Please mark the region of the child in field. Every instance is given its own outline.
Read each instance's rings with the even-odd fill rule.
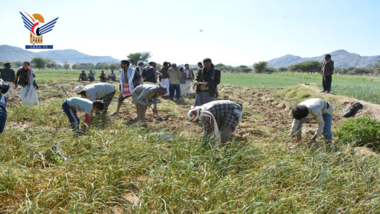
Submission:
[[[88,127],[90,127],[90,115],[92,115],[94,111],[104,110],[104,103],[101,101],[96,101],[92,102],[83,98],[74,97],[67,99],[62,105],[62,107],[64,111],[68,117],[72,127],[73,131],[75,131],[79,132],[79,127],[80,121],[78,117],[77,116],[77,111],[81,111],[85,112],[85,121]]]

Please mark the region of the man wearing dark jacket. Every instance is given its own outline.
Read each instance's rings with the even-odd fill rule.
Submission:
[[[203,105],[204,104],[209,102],[214,101],[217,94],[217,85],[220,83],[221,73],[219,70],[215,69],[210,58],[203,59],[204,67],[205,68],[201,68],[198,72],[196,80],[193,86],[197,86],[196,90],[196,94],[197,93],[195,102],[194,107]]]
[[[10,63],[6,63],[4,64],[5,68],[0,70],[1,76],[0,74],[0,78],[10,86],[10,88],[13,92],[14,96],[18,97],[14,82],[15,80],[15,71],[11,68],[11,64]],[[9,98],[10,92],[9,92],[10,90],[9,89],[5,96],[8,98]]]
[[[7,112],[6,108],[7,102],[8,101],[7,97],[3,96],[2,94],[6,93],[9,89],[9,85],[6,83],[0,78],[0,133],[2,133],[4,129],[7,117]]]
[[[143,70],[142,78],[145,80],[143,81],[151,84],[155,84],[157,83],[157,79],[156,68],[155,69],[156,63],[154,62],[149,62],[148,66],[146,66]]]
[[[331,56],[330,54],[326,54],[325,57],[325,61],[322,67],[321,74],[323,78],[323,91],[320,92],[330,93],[331,89],[332,77],[334,69],[334,61],[331,60]]]

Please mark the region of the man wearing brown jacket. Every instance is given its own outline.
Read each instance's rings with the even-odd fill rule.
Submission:
[[[321,74],[323,78],[323,91],[320,92],[330,93],[331,89],[332,77],[334,69],[334,61],[331,60],[331,56],[330,54],[326,54],[325,57],[325,61],[322,67]]]

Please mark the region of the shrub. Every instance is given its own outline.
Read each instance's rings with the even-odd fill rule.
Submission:
[[[338,129],[335,134],[341,142],[347,143],[351,143],[355,146],[368,146],[372,147],[377,150],[380,150],[380,122],[374,119],[372,119],[368,116],[364,116],[364,117],[353,119],[346,120]]]

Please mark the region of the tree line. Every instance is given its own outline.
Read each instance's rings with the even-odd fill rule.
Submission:
[[[277,69],[273,67],[268,67],[268,62],[264,61],[253,64],[252,68],[245,65],[241,65],[236,67],[231,66],[220,63],[215,65],[215,67],[223,72],[228,73],[269,73],[290,71],[291,72],[298,72],[317,73],[321,72],[321,68],[323,64],[323,61],[309,61],[303,62],[286,67],[281,67]],[[115,70],[120,68],[120,63],[113,63],[109,64],[100,62],[95,64],[91,63],[75,63],[71,65],[65,61],[62,65],[57,63],[51,59],[47,59],[39,57],[36,57],[31,60],[31,66],[35,68],[42,69],[61,69],[90,70]],[[371,67],[365,68],[350,67],[348,68],[335,68],[334,73],[338,74],[355,75],[380,75],[380,59],[376,64]],[[127,57],[128,61],[135,60],[137,64],[137,61],[143,61],[146,65],[152,56],[150,52],[138,52],[136,53],[130,53]],[[23,63],[22,61],[16,61],[12,63],[13,67],[21,67]],[[161,67],[161,64],[157,63],[157,68]],[[198,68],[194,67],[191,69],[195,70]],[[0,62],[1,65],[6,62]]]

